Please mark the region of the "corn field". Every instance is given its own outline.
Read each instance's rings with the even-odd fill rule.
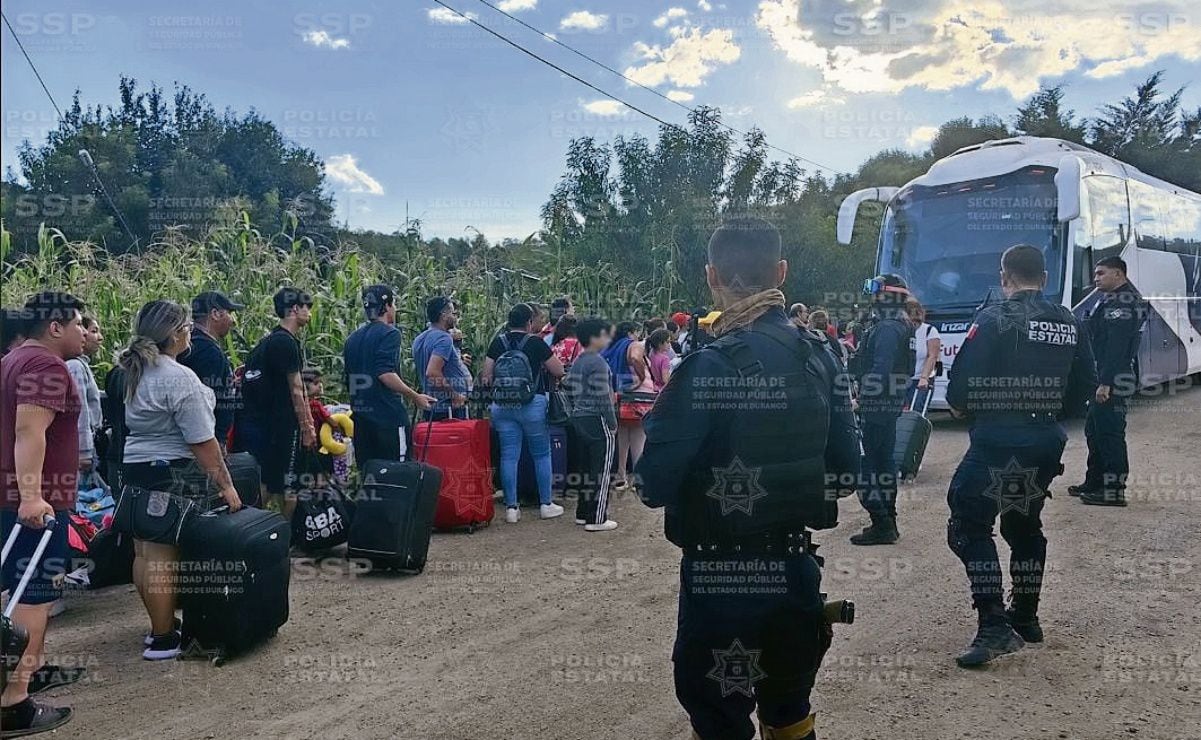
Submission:
[[[626,286],[614,284],[612,265],[566,265],[546,275],[489,264],[486,255],[473,255],[455,270],[447,269],[421,250],[387,263],[351,244],[320,248],[288,233],[263,235],[243,213],[238,220],[213,228],[200,240],[169,229],[141,252],[115,256],[93,243],[70,241],[58,230],[44,225],[39,231],[37,252],[13,256],[10,233],[1,230],[0,257],[2,264],[0,300],[4,306],[18,306],[37,290],[62,289],[81,297],[106,338],[94,365],[100,378],[112,365],[116,355],[128,342],[134,317],[144,303],[161,297],[190,305],[191,298],[204,290],[219,290],[246,306],[225,344],[236,367],[255,343],[276,324],[271,296],[286,284],[309,292],[314,298],[313,316],[302,337],[309,363],[325,371],[327,395],[344,400],[342,349],[346,338],[364,319],[359,298],[364,285],[387,283],[397,290],[398,323],[405,335],[402,372],[411,382],[415,377],[408,351],[412,338],[426,326],[424,303],[437,294],[453,295],[460,309],[465,348],[482,359],[488,343],[505,321],[510,307],[521,300],[548,303],[556,295],[571,294],[579,315],[598,315],[616,321],[663,315],[670,309],[670,284],[652,285],[650,280]]]

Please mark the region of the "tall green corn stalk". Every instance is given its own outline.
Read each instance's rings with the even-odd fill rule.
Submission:
[[[555,294],[571,294],[581,315],[600,315],[614,320],[644,318],[668,311],[669,287],[644,281],[628,285],[617,284],[613,265],[565,265],[549,274],[526,278],[517,273],[503,273],[473,256],[456,269],[447,269],[421,248],[385,262],[349,243],[332,248],[314,246],[310,240],[294,238],[295,222],[289,222],[280,234],[260,234],[243,212],[212,228],[203,238],[195,239],[178,230],[168,229],[141,252],[114,256],[92,243],[68,241],[59,230],[45,226],[39,231],[37,251],[13,256],[10,233],[2,231],[0,301],[6,306],[18,305],[34,292],[50,288],[68,290],[86,302],[88,312],[96,317],[106,338],[95,368],[101,376],[111,367],[119,350],[128,343],[135,314],[146,301],[163,298],[184,303],[203,290],[219,290],[246,305],[226,343],[235,365],[242,362],[250,348],[276,324],[271,296],[285,284],[310,292],[314,299],[313,317],[303,336],[308,362],[325,371],[327,391],[332,398],[344,398],[342,348],[348,335],[364,321],[360,296],[363,287],[377,282],[392,285],[398,293],[398,323],[405,334],[402,371],[407,379],[415,379],[409,348],[412,338],[426,326],[425,301],[438,294],[453,295],[460,307],[466,348],[478,358],[474,370],[481,368],[485,349],[498,328],[502,326],[513,303],[528,300],[549,301]]]

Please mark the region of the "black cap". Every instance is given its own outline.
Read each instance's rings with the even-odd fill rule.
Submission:
[[[201,293],[194,298],[191,305],[193,315],[199,316],[217,309],[223,309],[229,311],[239,311],[245,309],[244,305],[233,301],[224,294],[217,291],[207,291]]]
[[[365,310],[372,315],[379,315],[385,308],[393,303],[395,297],[393,289],[389,286],[380,284],[365,287],[362,292],[363,306]]]

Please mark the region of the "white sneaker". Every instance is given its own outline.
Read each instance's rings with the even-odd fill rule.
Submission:
[[[580,518],[576,518],[573,522],[577,525],[584,525],[587,523],[585,519]]]
[[[511,507],[506,509],[506,523],[517,523],[520,519],[520,509],[516,507]]]
[[[612,520],[608,519],[600,524],[593,523],[585,524],[584,527],[585,531],[592,532],[612,531],[618,527],[618,523]]]
[[[542,519],[549,519],[561,516],[564,512],[563,507],[557,504],[552,503],[540,506],[540,515]]]

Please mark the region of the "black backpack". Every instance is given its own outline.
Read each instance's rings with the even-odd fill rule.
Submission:
[[[247,357],[243,369],[240,387],[242,403],[239,411],[247,417],[260,419],[269,417],[272,411],[270,405],[271,401],[264,374],[263,356],[267,342],[274,334],[274,330],[256,344]]]
[[[535,386],[534,371],[528,356],[523,349],[534,335],[526,335],[519,345],[515,346],[510,342],[507,333],[500,335],[505,351],[496,359],[493,374],[493,401],[500,406],[523,406],[531,401],[535,394]]]
[[[105,396],[102,402],[102,409],[109,428],[109,438],[105,451],[107,480],[119,490],[122,482],[121,469],[126,438],[129,434],[125,422],[125,370],[116,364],[105,376]]]

